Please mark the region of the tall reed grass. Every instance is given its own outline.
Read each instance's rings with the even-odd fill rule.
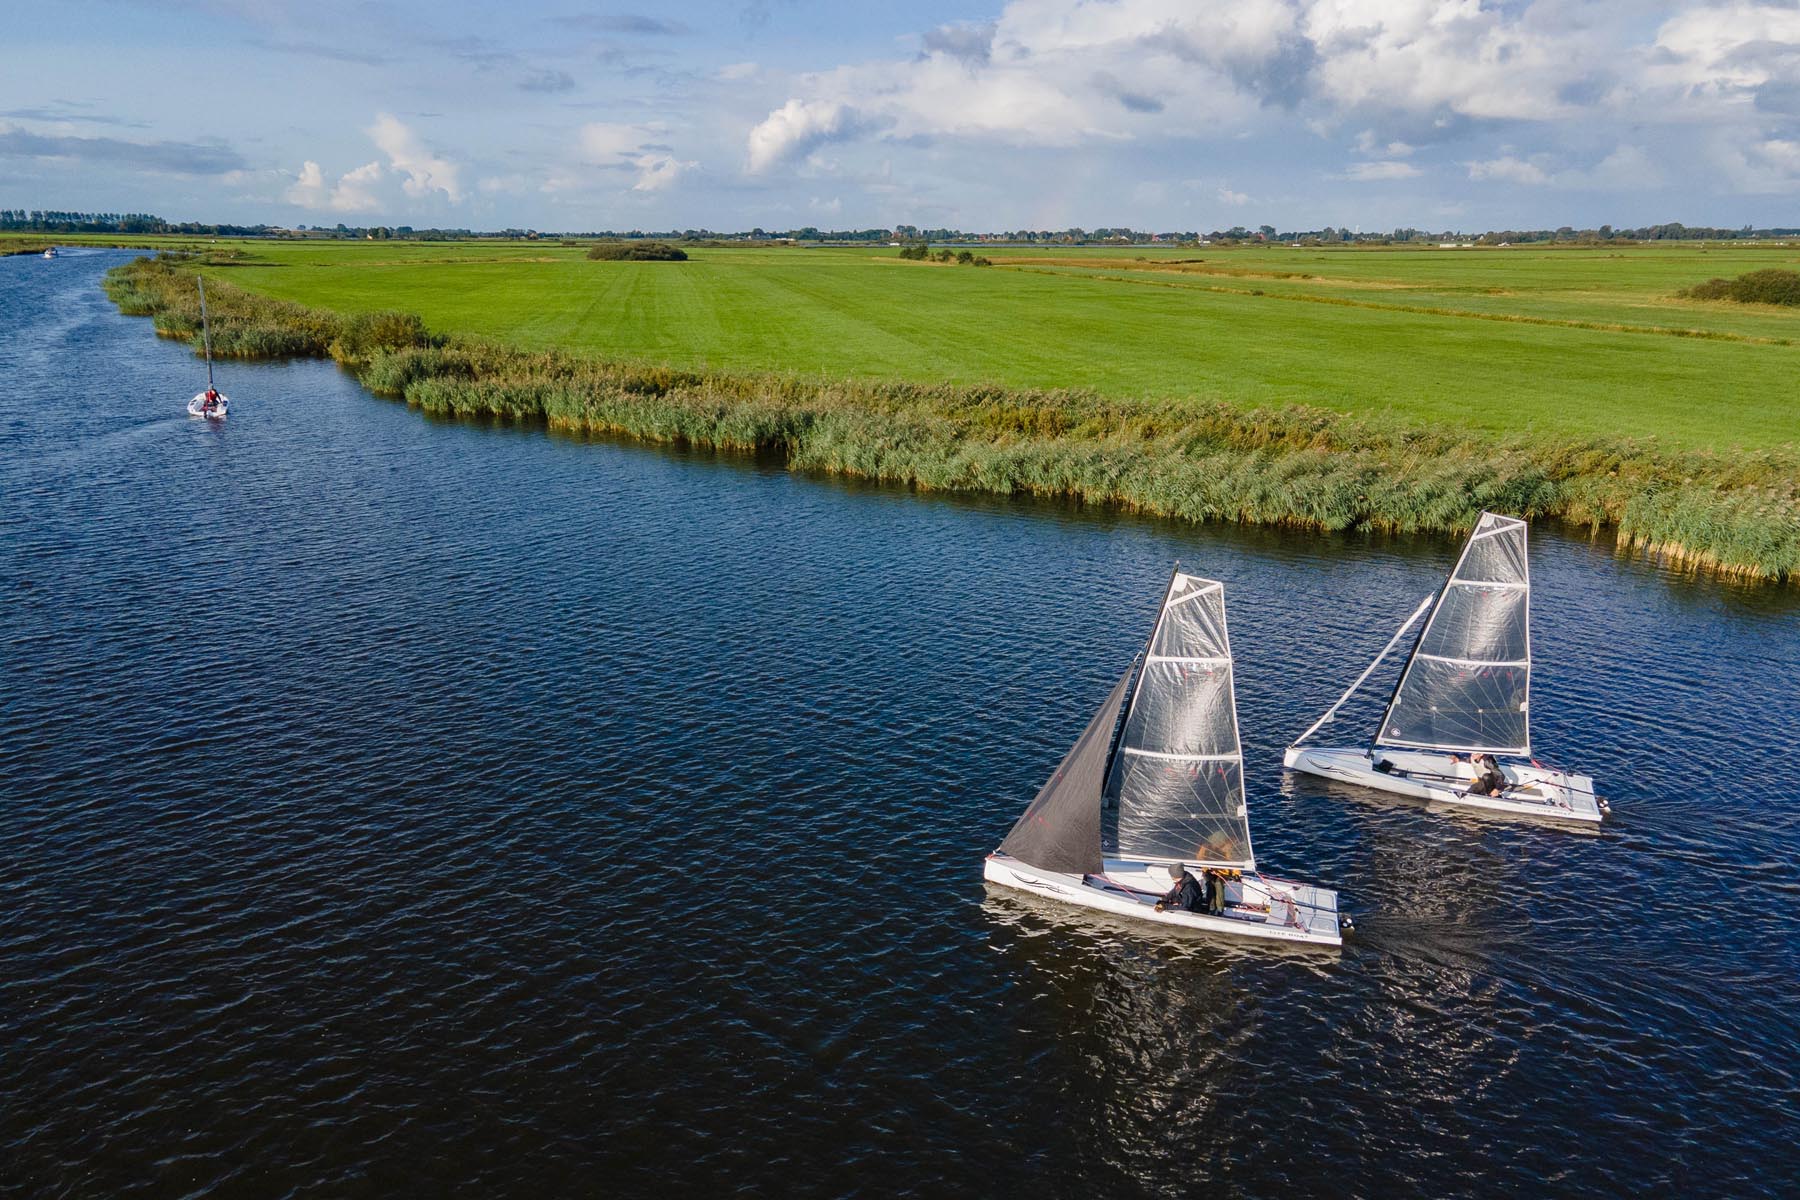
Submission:
[[[1071,497],[1165,516],[1338,530],[1465,532],[1485,508],[1615,533],[1619,544],[1706,572],[1800,582],[1800,454],[1789,448],[1740,455],[1668,450],[1636,441],[1575,440],[1528,434],[1494,437],[1301,406],[1249,409],[1217,402],[1117,400],[1084,391],[818,379],[681,370],[432,336],[412,314],[388,313],[348,317],[265,298],[218,281],[207,289],[216,351],[246,356],[331,355],[374,391],[440,417],[542,423],[556,429],[784,455],[794,468],[852,475],[920,488]],[[111,272],[106,288],[124,313],[151,316],[164,336],[198,339],[198,308],[192,274],[178,261],[143,259]]]

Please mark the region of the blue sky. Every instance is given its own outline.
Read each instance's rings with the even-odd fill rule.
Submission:
[[[1800,225],[1800,4],[1563,0],[1031,0],[852,5],[786,0],[617,5],[370,0],[61,0],[12,12],[0,79],[0,206],[151,211],[174,219],[550,229],[938,225],[991,229],[1115,226],[1203,230],[1232,225],[1488,228],[1654,223]]]

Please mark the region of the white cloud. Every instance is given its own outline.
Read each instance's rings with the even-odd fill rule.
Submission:
[[[372,211],[380,206],[380,201],[371,189],[384,173],[379,161],[368,163],[345,174],[334,184],[329,184],[319,163],[309,160],[304,163],[294,183],[286,191],[286,199],[295,205],[317,211],[354,212]]]
[[[1405,161],[1371,161],[1351,163],[1339,177],[1351,181],[1366,182],[1400,180],[1418,176],[1423,173],[1419,167]]]
[[[714,73],[714,78],[723,81],[736,81],[750,78],[755,76],[759,70],[758,64],[752,61],[747,61],[724,65]]]
[[[1249,195],[1243,192],[1234,191],[1224,185],[1217,188],[1216,196],[1219,202],[1227,206],[1240,207],[1249,203],[1250,199]]]
[[[751,130],[748,141],[748,169],[753,173],[761,173],[782,162],[803,155],[824,142],[854,130],[857,124],[854,112],[843,104],[830,101],[805,101],[790,99]]]
[[[1533,186],[1548,186],[1567,190],[1642,191],[1656,188],[1666,182],[1665,174],[1640,148],[1623,144],[1590,167],[1549,170],[1543,165],[1548,156],[1536,156],[1530,160],[1509,152],[1492,159],[1467,162],[1469,179],[1479,182],[1491,181]]]
[[[1660,80],[1705,93],[1717,94],[1739,89],[1753,89],[1784,75],[1792,82],[1800,77],[1800,8],[1787,5],[1739,3],[1691,8],[1669,19],[1658,29],[1655,46],[1662,54],[1657,73]]]
[[[452,204],[462,200],[458,165],[429,151],[411,129],[390,114],[380,114],[366,132],[387,157],[393,170],[405,176],[403,187],[408,196],[423,197],[434,191],[442,192]]]
[[[1549,176],[1540,166],[1511,155],[1506,155],[1492,160],[1468,162],[1468,177],[1475,181],[1499,181],[1530,185],[1541,185],[1549,182]]]
[[[633,125],[617,123],[598,122],[585,125],[578,134],[578,155],[586,165],[608,169],[628,169],[635,173],[632,190],[639,192],[661,191],[672,187],[681,177],[699,166],[697,161],[677,159],[662,139],[668,130],[660,124]]]
[[[1548,28],[1533,16],[1555,4],[1527,5],[1517,14],[1473,0],[1314,0],[1301,25],[1319,55],[1317,79],[1321,92],[1340,104],[1413,112],[1441,110],[1472,118],[1543,120],[1567,114],[1571,106],[1561,98],[1565,86],[1591,74],[1593,47],[1578,27]]]
[[[697,162],[677,160],[670,155],[646,155],[638,157],[635,164],[639,172],[631,190],[641,192],[661,191],[669,188],[686,172],[698,166]]]

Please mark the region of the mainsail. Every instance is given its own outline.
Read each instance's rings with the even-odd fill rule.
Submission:
[[[1530,651],[1528,620],[1529,580],[1525,521],[1483,512],[1424,629],[1385,713],[1374,743],[1385,746],[1518,754],[1530,754],[1528,718]]]
[[[1002,852],[1041,870],[1078,874],[1099,873],[1102,869],[1100,838],[1100,805],[1109,748],[1132,673],[1128,668],[1063,760],[999,847]]]
[[[1178,573],[1172,579],[1152,636],[1114,758],[1106,795],[1117,806],[1116,851],[1123,858],[1254,868],[1246,808],[1232,669],[1222,583]]]

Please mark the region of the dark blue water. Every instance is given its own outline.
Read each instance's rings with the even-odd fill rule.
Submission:
[[[1449,817],[1280,774],[1279,749],[1326,705],[1449,566],[1454,544],[1186,528],[1026,502],[929,498],[794,476],[768,465],[426,421],[319,363],[222,367],[234,414],[223,428],[184,415],[201,364],[110,308],[96,286],[113,253],[0,260],[0,1191],[27,1197],[678,1194],[1074,1196],[1792,1194],[1800,1169],[1796,745],[1800,743],[1800,594],[1685,581],[1586,543],[1539,535],[1534,546],[1535,735],[1542,757],[1598,776],[1617,814],[1599,835]],[[1255,832],[1264,867],[1340,888],[1362,931],[1340,956],[1182,939],[984,891],[979,868],[1140,642],[1173,559],[1227,582]]]

